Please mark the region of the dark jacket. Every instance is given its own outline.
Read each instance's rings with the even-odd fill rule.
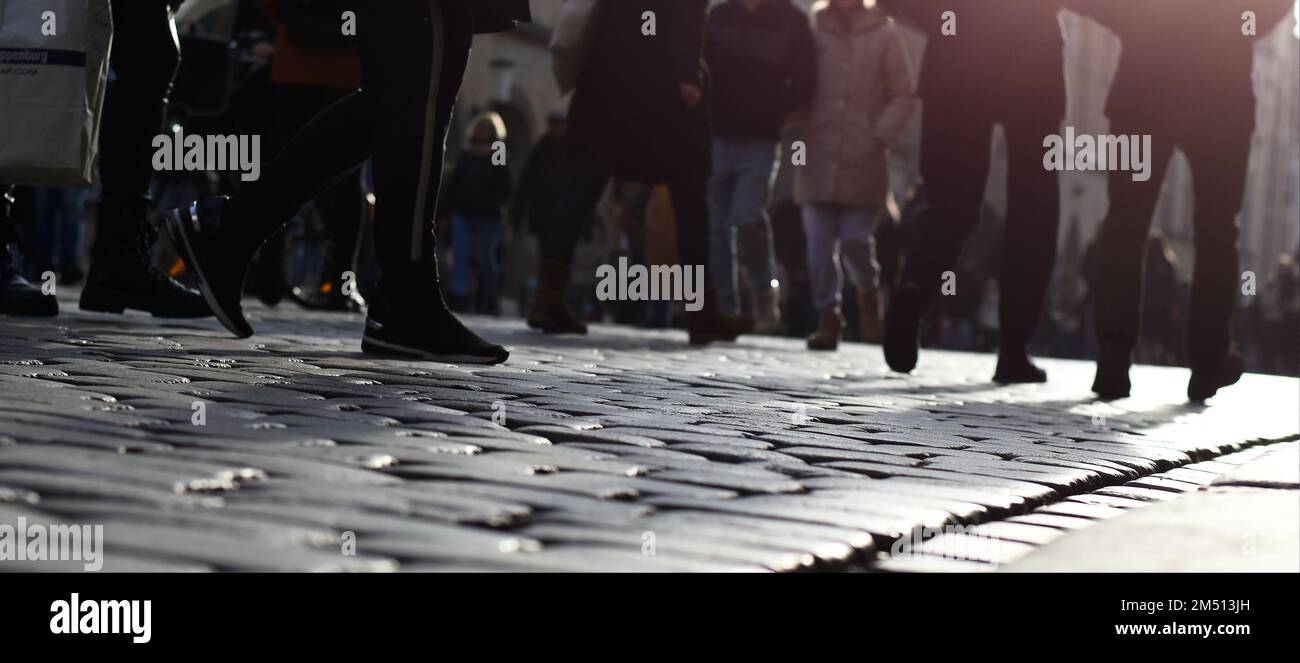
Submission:
[[[448,198],[446,210],[451,214],[465,217],[473,221],[500,221],[503,209],[510,198],[512,190],[509,168],[492,164],[490,152],[467,150],[460,155],[447,187]]]
[[[595,39],[579,79],[569,114],[569,144],[574,157],[598,163],[620,177],[657,183],[679,174],[683,168],[700,168],[707,175],[710,157],[707,101],[688,109],[681,97],[679,83],[688,82],[707,88],[701,53],[708,0],[636,0],[602,2]],[[656,32],[653,36],[642,35],[645,12],[654,12]]]
[[[1065,101],[1063,38],[1058,16],[1061,8],[1060,0],[878,0],[881,7],[925,31],[928,39],[917,92],[924,99],[959,100],[963,103],[1013,103],[1019,105],[1034,105],[1046,112],[1063,114]],[[955,16],[956,35],[944,35],[945,13],[951,11]]]
[[[504,31],[514,28],[517,21],[526,22],[531,20],[529,0],[467,0],[473,4],[475,15],[475,32],[480,34]]]
[[[713,85],[711,97],[712,122],[715,135],[724,138],[778,140],[781,128],[789,114],[806,106],[811,102],[816,76],[816,57],[808,16],[788,0],[768,0],[750,11],[741,0],[729,0],[710,12],[706,36],[705,55]]]
[[[1203,117],[1221,116],[1224,121],[1254,120],[1254,96],[1252,84],[1253,49],[1258,40],[1242,35],[1242,13],[1248,10],[1257,13],[1257,37],[1265,37],[1292,8],[1294,0],[1066,0],[1066,7],[1096,19],[1121,37],[1122,53],[1106,111],[1112,120],[1124,123],[1137,122],[1141,126],[1164,126],[1187,109],[1194,109]]]

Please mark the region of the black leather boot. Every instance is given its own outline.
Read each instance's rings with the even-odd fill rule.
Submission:
[[[200,293],[178,282],[155,264],[152,251],[159,235],[148,217],[149,200],[144,197],[126,201],[103,200],[99,208],[99,229],[90,270],[80,300],[80,309],[94,312],[121,313],[128,309],[143,311],[161,318],[203,318],[212,314]]]
[[[26,280],[17,270],[11,252],[10,244],[17,245],[18,237],[11,214],[13,198],[6,188],[0,187],[0,315],[10,315],[44,317],[52,317],[58,314],[57,298],[52,295],[45,295],[41,289]]]

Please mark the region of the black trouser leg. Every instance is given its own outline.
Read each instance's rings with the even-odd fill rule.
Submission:
[[[1239,267],[1237,215],[1242,204],[1254,122],[1254,104],[1233,113],[1217,113],[1191,126],[1213,127],[1213,130],[1187,131],[1180,144],[1191,162],[1195,195],[1194,224],[1196,254],[1187,331],[1189,364],[1194,371],[1216,371],[1229,351],[1232,312],[1240,277]]]
[[[1122,351],[1131,351],[1135,346],[1140,328],[1143,287],[1145,247],[1168,164],[1174,145],[1164,134],[1154,133],[1152,142],[1151,178],[1143,182],[1133,181],[1130,173],[1122,171],[1111,173],[1109,179],[1110,210],[1100,229],[1094,250],[1095,290],[1094,296],[1096,333],[1099,344],[1115,346]],[[1117,117],[1112,119],[1115,135],[1140,135],[1153,133],[1150,123]]]
[[[924,220],[914,249],[908,257],[903,282],[919,289],[926,302],[930,302],[938,291],[942,274],[955,266],[965,241],[978,222],[987,178],[992,122],[958,100],[935,100],[924,104],[921,167],[931,211]],[[976,284],[960,284],[956,287],[976,287]]]
[[[108,212],[99,215],[97,244],[115,237],[132,237],[138,230],[130,225],[133,219],[114,212],[119,205],[147,199],[152,174],[152,141],[162,130],[173,80],[180,61],[179,45],[175,37],[172,13],[164,0],[113,0],[114,37],[110,63],[115,77],[108,84],[104,104],[100,145],[100,169],[104,202]]]
[[[670,197],[674,212],[677,242],[679,255],[679,263],[686,267],[698,265],[704,266],[707,274],[709,257],[709,222],[707,198],[708,170],[696,172],[692,169],[684,169],[683,173],[668,183]],[[711,283],[710,277],[706,276],[706,283]]]
[[[1058,131],[1061,113],[1052,111],[1009,120],[1004,126],[1008,144],[1007,208],[1003,241],[1000,287],[1000,345],[1005,352],[1020,353],[1027,348],[1039,320],[1054,266],[1059,222],[1059,173],[1044,169],[1042,161],[1044,137]]]
[[[562,192],[545,230],[539,234],[539,254],[542,259],[567,265],[571,263],[576,245],[582,235],[590,225],[597,205],[607,186],[611,176],[608,170],[601,165],[579,160],[566,169]]]

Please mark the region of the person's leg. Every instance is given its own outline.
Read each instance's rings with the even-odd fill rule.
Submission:
[[[722,310],[711,280],[707,192],[710,155],[708,149],[699,149],[699,163],[683,164],[667,184],[674,215],[679,258],[684,274],[698,266],[703,266],[702,308],[688,315],[688,325],[691,345],[700,345],[718,341],[732,341],[742,334],[752,332],[753,320],[748,316],[738,316]]]
[[[89,311],[119,313],[127,309],[144,310],[161,317],[205,317],[211,314],[200,295],[172,279],[154,264],[153,247],[158,235],[149,218],[149,187],[152,176],[153,138],[161,132],[173,80],[180,58],[172,11],[165,0],[117,0],[111,6],[115,31],[110,62],[113,73],[105,95],[100,136],[100,174],[103,188],[96,221],[97,227],[90,269],[79,307]]]
[[[1046,379],[1045,372],[1033,365],[1029,358],[1028,347],[1041,315],[1045,294],[1054,267],[1059,223],[1059,174],[1043,167],[1043,138],[1059,131],[1061,112],[1049,107],[1041,111],[1019,113],[1004,125],[1008,149],[1007,208],[1003,241],[999,307],[1000,345],[998,366],[994,380],[1003,383],[1040,382]]]
[[[591,223],[598,203],[610,179],[610,173],[605,167],[587,160],[577,160],[565,169],[562,192],[556,205],[555,213],[550,219],[546,232],[539,234],[538,286],[526,317],[527,324],[532,328],[554,334],[587,334],[587,326],[576,318],[566,299],[571,276],[571,266],[574,250],[582,233]]]
[[[453,215],[452,220],[452,241],[453,269],[451,288],[451,292],[458,308],[465,306],[471,293],[471,270],[476,253],[473,249],[473,233],[475,224],[461,215]]]
[[[839,234],[841,259],[858,292],[859,329],[860,341],[874,343],[879,342],[881,333],[880,324],[881,317],[880,308],[879,286],[881,269],[876,256],[876,229],[881,216],[880,210],[870,207],[844,208]]]
[[[474,239],[475,264],[478,275],[478,300],[483,306],[481,312],[495,315],[498,310],[499,283],[500,275],[497,253],[499,240],[502,230],[502,224],[495,220],[485,220],[477,223]]]
[[[28,279],[39,280],[44,272],[53,270],[55,266],[56,229],[60,224],[62,207],[59,203],[59,189],[50,187],[33,187],[32,192],[32,205],[33,215],[23,232],[22,253],[22,270]]]
[[[923,134],[921,152],[921,170],[929,202],[929,213],[922,221],[915,248],[908,257],[900,287],[891,299],[886,322],[884,353],[891,370],[907,373],[914,368],[917,360],[920,322],[939,288],[942,274],[953,268],[966,239],[978,222],[988,172],[992,122],[977,100],[949,99],[930,99],[923,106]]]
[[[1129,396],[1130,390],[1129,371],[1140,328],[1143,286],[1145,248],[1165,175],[1174,146],[1164,133],[1155,132],[1151,122],[1121,116],[1112,118],[1113,131],[1118,135],[1152,135],[1151,176],[1147,181],[1134,181],[1130,172],[1111,172],[1109,179],[1109,211],[1101,226],[1093,249],[1095,326],[1098,349],[1097,371],[1092,390],[1105,400]]]
[[[1185,132],[1182,144],[1191,164],[1195,194],[1194,222],[1196,254],[1187,329],[1188,360],[1193,373],[1188,389],[1189,400],[1201,401],[1213,396],[1219,388],[1235,383],[1242,373],[1242,359],[1232,350],[1230,331],[1235,298],[1240,278],[1237,216],[1242,204],[1254,122],[1254,103],[1243,103],[1230,111],[1205,115],[1204,122],[1192,122],[1193,127],[1213,127]]]
[[[60,230],[58,252],[61,284],[72,284],[81,280],[80,262],[84,215],[85,190],[76,188],[65,188],[60,190]]]
[[[734,312],[739,308],[736,296],[737,282],[734,247],[735,226],[733,213],[737,202],[736,193],[739,175],[735,158],[737,151],[736,142],[715,137],[712,142],[712,170],[708,186],[710,263],[713,267],[711,280],[715,287],[720,307],[725,311]]]
[[[803,209],[803,223],[805,234],[814,307],[818,314],[818,328],[807,340],[807,346],[813,350],[836,350],[842,334],[843,322],[841,311],[842,275],[837,248],[844,209],[838,206],[822,204],[804,204]]]
[[[45,295],[40,288],[27,281],[18,270],[13,251],[17,250],[19,242],[19,234],[13,208],[15,202],[14,187],[0,184],[0,315],[14,315],[48,317],[58,315],[57,297]]]
[[[776,145],[765,141],[751,141],[744,144],[740,157],[740,169],[736,179],[734,202],[732,206],[732,223],[736,229],[739,258],[749,285],[753,291],[756,329],[759,333],[774,333],[781,324],[778,292],[771,284],[774,276],[774,251],[767,209],[770,198],[773,167],[777,151]]]

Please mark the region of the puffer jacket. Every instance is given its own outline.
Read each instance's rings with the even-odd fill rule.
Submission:
[[[811,111],[799,135],[806,145],[806,165],[795,167],[795,199],[799,204],[824,203],[851,206],[883,206],[889,190],[888,147],[901,135],[917,104],[912,69],[896,25],[883,12],[875,8],[855,10],[848,21],[822,3],[814,13],[814,32],[818,61],[817,84]]]

